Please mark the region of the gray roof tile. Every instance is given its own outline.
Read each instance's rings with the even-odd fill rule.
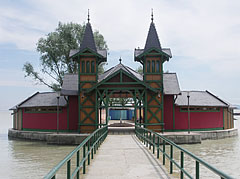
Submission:
[[[63,79],[63,83],[61,91],[61,95],[77,95],[78,93],[78,74],[65,74]]]
[[[161,50],[161,46],[158,36],[155,26],[153,22],[151,22],[147,38],[145,46],[144,51],[146,51],[152,48],[155,48]]]
[[[103,50],[97,50],[97,53],[101,55],[102,56],[104,57],[102,58],[107,58],[107,50],[105,49],[101,49]],[[76,49],[72,50],[70,50],[69,58],[70,56],[70,58],[76,54],[80,52],[80,50]]]
[[[57,95],[59,95],[55,92],[48,92],[40,93],[38,92],[36,93],[19,104],[15,106],[17,107],[15,108],[35,107],[46,107],[57,106]],[[59,101],[59,106],[66,106],[67,104],[67,103],[63,96],[60,96]]]
[[[180,89],[176,73],[164,73],[163,76],[164,94],[169,95],[179,94],[180,93]],[[61,95],[77,95],[78,93],[78,75],[76,74],[67,74],[64,76],[62,89],[61,91]],[[98,76],[98,82],[100,82],[116,72],[120,69],[121,69],[138,79],[138,80],[143,81],[143,76],[135,71],[129,67],[122,64],[119,64],[114,67],[111,68]]]
[[[176,73],[164,73],[163,76],[163,80],[164,94],[168,95],[179,94],[180,94],[181,91],[180,90],[178,79]]]
[[[135,49],[134,53],[134,57],[137,57],[143,53],[144,53],[144,49]],[[169,56],[170,57],[172,57],[171,49],[169,48],[162,48],[162,52],[163,52]]]
[[[83,49],[88,48],[94,51],[95,52],[97,52],[96,45],[94,39],[93,33],[92,31],[91,24],[88,22],[86,25],[85,31],[84,34],[83,40],[80,46],[80,51],[85,50]]]
[[[191,106],[206,106],[223,107],[228,107],[228,104],[224,102],[220,99],[214,95],[207,91],[183,91],[182,90],[181,95],[180,94],[177,98],[175,104],[179,106],[187,106],[188,104],[188,100],[187,96],[189,92],[190,99],[189,97],[189,102]]]

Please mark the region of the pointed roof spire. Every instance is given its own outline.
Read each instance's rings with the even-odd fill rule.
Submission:
[[[80,51],[85,50],[83,49],[88,48],[94,51],[95,52],[97,52],[96,45],[94,39],[92,28],[90,22],[89,23],[90,19],[89,10],[88,11],[88,19],[87,19],[88,21],[86,25],[84,34],[82,43],[81,43],[80,47]]]
[[[151,48],[155,48],[161,50],[161,46],[158,36],[155,26],[153,22],[153,10],[152,8],[151,18],[151,22],[147,38],[145,46],[144,51],[146,51]]]

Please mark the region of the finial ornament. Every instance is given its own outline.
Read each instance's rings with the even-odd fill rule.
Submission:
[[[151,14],[151,20],[153,23],[153,8],[150,10],[152,11]]]
[[[121,56],[119,60],[119,61],[121,65],[122,58],[121,60]]]
[[[89,24],[90,19],[89,8],[88,10],[88,20],[87,18],[88,22]]]

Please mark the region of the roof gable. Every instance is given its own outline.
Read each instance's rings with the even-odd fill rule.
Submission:
[[[111,68],[105,72],[103,74],[99,75],[98,80],[98,82],[100,82],[105,79],[109,77],[111,75],[120,70],[122,70],[131,75],[132,75],[139,80],[141,80],[142,82],[143,78],[142,75],[137,72],[129,67],[124,65],[120,63],[114,67]]]
[[[142,75],[138,73],[129,67],[125,66],[124,65],[120,63],[114,67],[106,71],[104,74],[100,75],[99,74],[98,84],[97,84],[88,90],[89,91],[90,91],[101,85],[105,83],[117,75],[122,72],[124,75],[128,76],[129,80],[131,77],[131,81],[134,82],[135,82],[146,87],[151,90],[155,92],[157,92],[157,90],[156,90],[147,84],[144,83]]]
[[[146,85],[148,84],[144,84],[143,77],[143,76],[129,67],[122,64],[119,64],[114,67],[113,67],[106,71],[102,74],[98,75],[98,83],[97,85],[103,81],[105,81],[105,82],[113,77],[118,74],[119,74],[120,70],[127,76],[131,76],[131,80],[133,80],[139,83],[140,84]],[[167,95],[177,95],[181,93],[178,80],[176,73],[164,73],[163,76],[163,86],[164,94]],[[62,96],[63,95],[78,95],[78,75],[76,74],[66,74],[63,79],[63,83],[61,91]]]

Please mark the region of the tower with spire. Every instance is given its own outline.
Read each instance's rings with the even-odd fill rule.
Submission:
[[[155,124],[160,124],[155,126],[149,126],[149,128],[155,129],[159,127],[164,124],[163,117],[163,101],[164,97],[163,88],[163,63],[168,60],[172,57],[171,52],[169,48],[162,48],[157,32],[154,22],[153,12],[152,10],[151,17],[151,21],[144,49],[135,49],[134,56],[135,61],[140,62],[143,66],[143,78],[144,82],[150,86],[158,91],[158,93],[153,93],[148,90],[146,96],[146,100],[151,102],[146,104],[149,105],[145,109],[145,114],[144,118],[149,119],[148,123]]]
[[[95,122],[96,123],[97,110],[95,109],[97,105],[96,96],[97,96],[96,91],[90,92],[92,93],[86,92],[98,83],[98,65],[102,62],[107,62],[107,49],[97,49],[95,42],[90,20],[89,9],[88,14],[87,23],[85,29],[82,43],[80,45],[80,49],[70,51],[70,57],[78,63],[78,114],[79,112],[78,119],[78,131],[83,132],[87,132],[96,130]]]

